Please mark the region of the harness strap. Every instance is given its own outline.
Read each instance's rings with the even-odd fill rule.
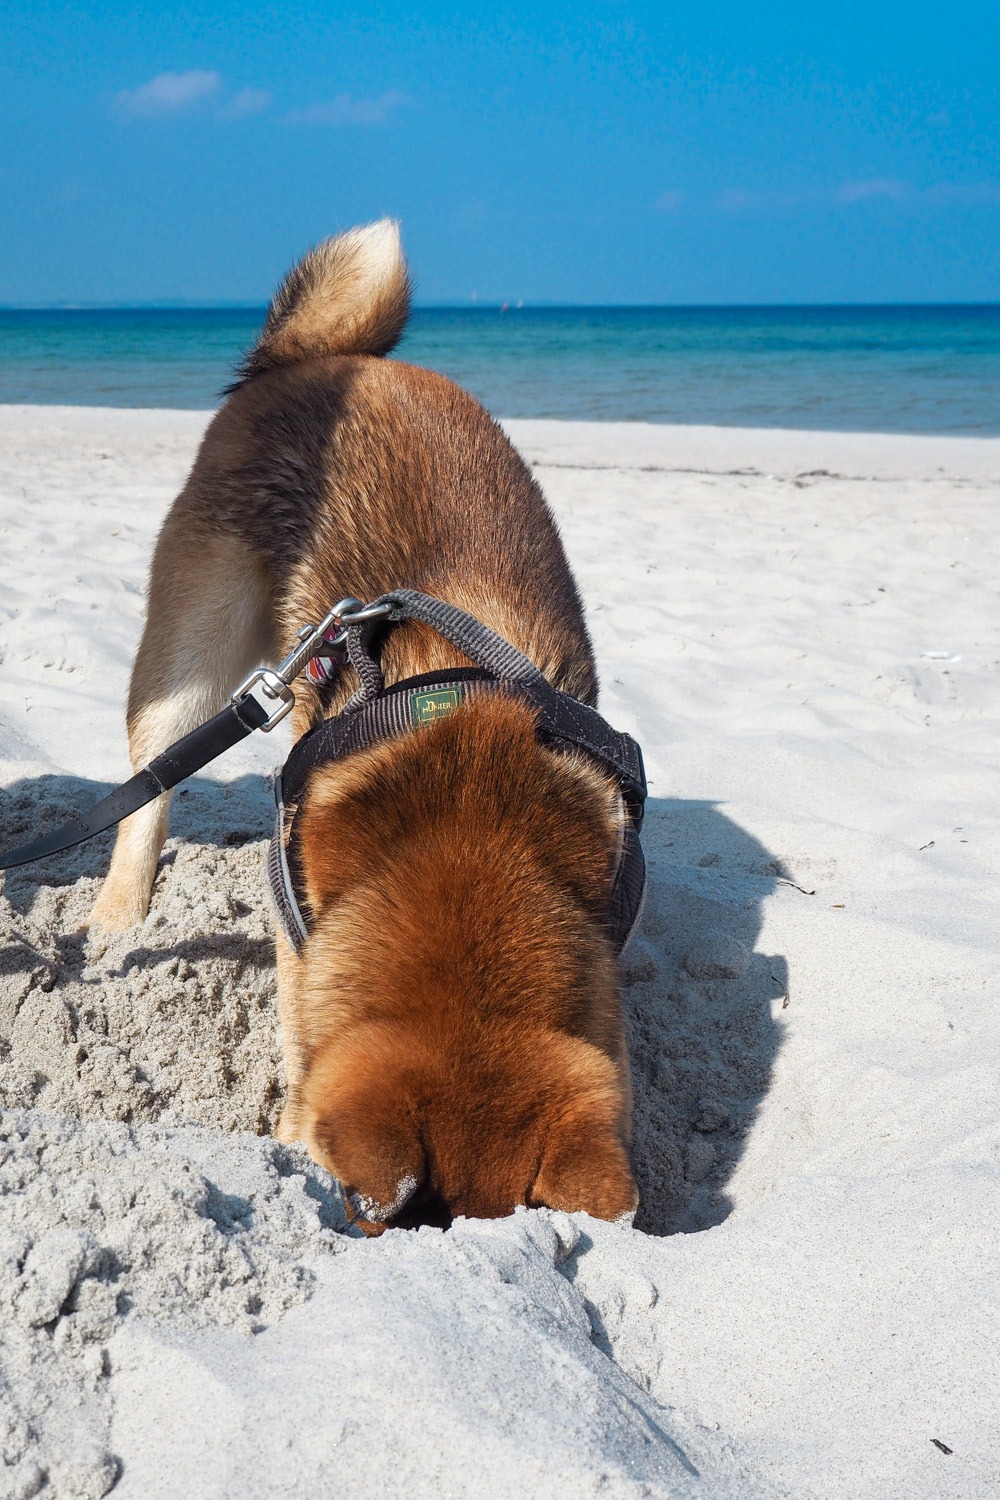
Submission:
[[[274,791],[277,810],[275,831],[269,846],[265,870],[267,884],[278,919],[287,940],[295,952],[300,952],[308,935],[308,931],[295,895],[292,877],[287,857],[286,820],[282,789],[282,772],[275,774]]]
[[[606,920],[615,944],[616,952],[621,953],[639,920],[644,906],[646,890],[646,868],[637,826],[631,818],[625,818],[622,847],[613,879],[611,896]]]
[[[611,767],[619,776],[632,820],[641,829],[646,791],[646,783],[641,748],[629,734],[613,730],[596,710],[551,687],[538,673],[538,683],[500,682],[486,668],[463,668],[415,677],[394,685],[370,702],[319,723],[291,748],[283,773],[286,801],[296,802],[309,772],[321,763],[369,746],[376,740],[394,736],[414,726],[410,698],[420,688],[447,689],[461,684],[465,696],[484,691],[515,690],[536,708],[538,715],[537,731],[544,740],[578,747]]]
[[[628,735],[613,730],[595,710],[550,687],[539,673],[539,683],[500,679],[480,666],[426,674],[397,683],[374,699],[319,724],[295,744],[275,785],[277,819],[267,863],[267,879],[275,909],[288,942],[299,953],[309,932],[300,904],[301,881],[293,817],[286,810],[297,808],[311,773],[317,767],[413,729],[418,720],[413,706],[430,697],[453,694],[453,704],[486,693],[516,693],[536,710],[536,731],[542,742],[562,751],[581,749],[617,775],[624,805],[622,837],[616,861],[606,921],[618,953],[623,949],[640,914],[645,888],[645,863],[638,834],[642,822],[646,785],[640,746]]]
[[[98,803],[81,819],[26,846],[0,854],[0,870],[12,868],[69,849],[110,828],[199,770],[267,722],[269,711],[252,697],[229,705],[198,728],[172,745],[144,768]]]
[[[638,743],[627,733],[614,730],[595,709],[551,687],[544,680],[541,687],[525,687],[524,694],[539,710],[538,731],[541,737],[560,745],[569,744],[583,750],[617,772],[630,817],[637,830],[642,826],[647,788],[642,752]]]
[[[628,735],[614,731],[596,710],[552,687],[540,669],[523,652],[471,614],[446,601],[413,589],[395,589],[381,596],[365,609],[366,623],[348,627],[346,634],[350,659],[362,684],[347,706],[347,711],[362,711],[368,706],[387,702],[380,666],[367,649],[375,620],[394,624],[411,618],[427,624],[472,660],[482,674],[514,686],[534,703],[539,712],[539,733],[556,741],[568,741],[616,768],[623,782],[631,814],[640,828],[646,787],[640,746]],[[290,765],[305,741],[293,748]],[[347,746],[330,750],[332,754],[346,753]],[[387,732],[393,733],[406,726],[401,723]]]
[[[448,602],[412,589],[398,589],[383,595],[375,604],[390,606],[385,617],[390,623],[413,619],[429,625],[445,639],[460,649],[477,666],[503,680],[548,686],[546,679],[537,666],[520,650],[469,613]]]

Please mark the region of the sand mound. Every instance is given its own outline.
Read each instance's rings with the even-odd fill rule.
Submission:
[[[178,826],[209,842],[169,840],[148,918],[141,928],[110,938],[81,931],[99,884],[95,871],[105,868],[108,838],[7,876],[0,904],[5,943],[0,959],[0,1105],[90,1119],[167,1124],[193,1123],[227,1131],[269,1132],[280,1113],[283,1089],[276,1018],[272,923],[262,879],[265,844],[253,834],[269,817],[266,785],[249,777],[232,787],[196,781],[179,798]],[[752,952],[759,926],[759,902],[774,886],[774,866],[761,846],[711,809],[684,810],[652,801],[644,836],[652,875],[645,928],[626,954],[625,1000],[635,1078],[637,1167],[643,1199],[638,1225],[655,1233],[705,1226],[726,1216],[724,1185],[767,1083],[777,1035],[768,1000],[784,991],[784,960]],[[4,799],[5,826],[14,840],[59,825],[94,799],[93,789],[55,776]],[[666,882],[659,867],[678,842],[685,852]]]
[[[268,1131],[282,1103],[270,916],[261,881],[268,799],[263,777],[229,785],[195,781],[178,800],[179,837],[168,842],[149,917],[141,928],[112,938],[81,932],[106,856],[107,839],[7,876],[0,912],[6,938],[0,965],[0,1157],[6,1212],[0,1246],[0,1304],[11,1320],[4,1350],[5,1453],[14,1493],[29,1495],[47,1482],[59,1494],[86,1500],[120,1484],[145,1498],[158,1492],[158,1430],[168,1409],[186,1432],[207,1430],[201,1363],[207,1346],[192,1331],[231,1328],[236,1339],[270,1331],[292,1310],[320,1294],[320,1316],[346,1336],[344,1298],[317,1276],[318,1264],[349,1245],[335,1184],[303,1154],[239,1132]],[[650,810],[651,918],[627,957],[627,1010],[637,1078],[637,1150],[645,1223],[655,1229],[725,1217],[719,1192],[767,1076],[773,961],[751,955],[758,920],[755,902],[732,903],[718,886],[720,866],[761,895],[773,883],[761,850],[715,813],[687,815],[655,804]],[[591,1467],[605,1475],[601,1494],[686,1493],[693,1469],[678,1438],[638,1417],[626,1382],[609,1386],[585,1302],[565,1286],[580,1231],[559,1215],[558,1229],[448,1236],[449,1251],[395,1251],[406,1270],[396,1312],[415,1349],[447,1328],[445,1348],[482,1337],[481,1277],[500,1288],[529,1281],[516,1306],[543,1345],[522,1351],[533,1388],[555,1342],[572,1347],[573,1388],[543,1404],[530,1456],[521,1433],[516,1474],[506,1437],[482,1448],[489,1412],[441,1368],[433,1371],[435,1420],[475,1453],[467,1484],[489,1463],[497,1477],[511,1466],[511,1494],[542,1493],[554,1473],[546,1445],[559,1433],[561,1483],[587,1494]],[[233,1477],[251,1444],[269,1479],[254,1494],[279,1493],[286,1473],[273,1455],[286,1449],[276,1413],[269,1439],[238,1424],[229,1441],[178,1476],[174,1451],[162,1493],[249,1494]],[[64,821],[94,798],[94,786],[50,775],[4,799],[5,836],[16,840]],[[684,890],[657,875],[658,854],[671,835],[681,838],[701,890]],[[362,1315],[356,1334],[370,1349],[372,1309],[390,1289],[360,1267]],[[313,1438],[296,1452],[296,1482],[321,1486],[326,1449]],[[145,1388],[148,1367],[173,1370],[168,1390]],[[368,1426],[380,1419],[370,1391],[357,1392]],[[193,1380],[199,1395],[196,1415],[175,1392]],[[437,1277],[440,1305],[432,1318],[412,1305],[432,1297]],[[419,1441],[412,1457],[414,1484],[428,1465]],[[635,1488],[622,1453],[655,1489]],[[475,1355],[472,1392],[483,1389],[484,1373]],[[474,1314],[459,1309],[475,1280]],[[228,1386],[220,1426],[232,1418]],[[244,1341],[237,1363],[255,1362]]]
[[[119,1460],[107,1448],[112,1412],[109,1347],[125,1323],[149,1318],[179,1331],[222,1326],[253,1335],[310,1297],[315,1279],[310,1265],[346,1246],[340,1201],[327,1174],[315,1169],[304,1154],[267,1141],[191,1129],[177,1132],[84,1124],[30,1112],[6,1111],[0,1117],[0,1192],[5,1203],[0,1238],[0,1314],[5,1328],[0,1440],[11,1494],[34,1495],[47,1481],[56,1495],[87,1499],[105,1494],[119,1476]]]

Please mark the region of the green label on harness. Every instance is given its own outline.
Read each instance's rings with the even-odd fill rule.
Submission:
[[[410,702],[412,722],[417,727],[431,724],[448,716],[463,701],[464,689],[460,686],[416,692],[412,694]]]

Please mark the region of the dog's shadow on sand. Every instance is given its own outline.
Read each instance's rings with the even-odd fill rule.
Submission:
[[[634,1160],[641,1200],[636,1226],[652,1234],[696,1231],[720,1223],[732,1208],[725,1189],[769,1085],[780,1042],[780,1013],[789,993],[786,959],[754,951],[762,923],[762,903],[788,875],[778,859],[710,802],[650,798],[642,838],[648,869],[647,900],[640,929],[624,954],[624,999],[634,1087]]]
[[[777,858],[711,803],[651,798],[642,837],[650,877],[642,925],[624,955],[624,996],[635,1100],[634,1162],[642,1200],[636,1226],[656,1235],[703,1229],[723,1221],[731,1207],[726,1188],[767,1089],[780,1041],[781,999],[789,993],[785,958],[756,952],[763,901],[787,875]],[[18,920],[36,909],[36,921],[23,930],[17,919],[0,946],[0,977],[32,974],[40,963],[41,928],[54,944],[57,967],[75,971],[85,963],[85,939],[73,926],[84,917],[97,886],[74,889],[80,881],[96,882],[107,870],[114,834],[110,831],[59,855],[6,873],[3,895]],[[194,777],[174,794],[171,839],[225,849],[268,837],[274,808],[266,776],[249,774],[227,783]],[[27,843],[78,817],[112,789],[105,783],[51,774],[22,781],[0,793],[0,849]],[[237,920],[233,929],[185,943],[147,942],[120,955],[121,973],[154,967],[182,956],[231,958],[235,973],[248,963],[261,969],[272,962],[270,941],[249,943]],[[168,846],[164,866],[177,857]]]

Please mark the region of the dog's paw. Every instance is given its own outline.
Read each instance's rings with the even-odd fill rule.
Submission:
[[[148,912],[148,900],[144,900],[141,893],[133,889],[120,890],[110,888],[110,883],[106,882],[92,908],[86,924],[90,931],[111,934],[122,932],[143,922]]]

